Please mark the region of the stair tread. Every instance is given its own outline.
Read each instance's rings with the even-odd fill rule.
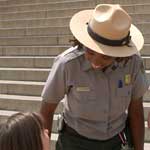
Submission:
[[[144,143],[144,150],[149,150],[150,148],[150,143]]]
[[[4,110],[0,109],[0,116],[7,116],[8,117],[14,114],[20,112],[18,111],[8,110]],[[56,121],[59,115],[60,114],[54,114],[53,120],[55,120]]]
[[[40,101],[43,99],[39,96],[30,96],[16,95],[12,95],[4,94],[0,94],[0,99],[8,99],[17,100],[15,99],[20,100],[31,100],[36,101]]]
[[[11,4],[10,6],[13,7],[22,6],[26,6],[35,5],[33,6],[37,5],[48,4],[59,4],[64,3],[68,3],[72,2],[70,3],[84,2],[88,2],[88,0],[79,0],[73,1],[69,1],[65,0],[67,1],[53,2],[49,2],[41,3],[43,2],[39,3],[35,3],[23,4]],[[4,6],[6,5],[0,7],[9,7],[8,5]]]
[[[48,28],[46,29],[51,28],[69,28],[69,23],[68,25],[54,26],[44,26],[30,27],[31,26],[27,27],[15,27],[9,28],[11,27],[1,28],[0,26],[0,30],[3,30],[1,31],[6,30],[18,30],[16,29],[20,30],[23,29],[21,30],[34,29],[43,29]],[[150,22],[149,20],[149,22],[147,21],[145,22],[139,22],[135,23],[135,25],[139,25],[148,24],[149,26]]]
[[[41,68],[4,68],[0,67],[0,71],[48,71],[52,70],[48,68],[49,69]]]
[[[6,80],[0,80],[0,84],[17,84],[30,85],[44,85],[45,83],[46,82],[42,82],[28,81],[20,81]]]
[[[0,59],[5,58],[14,58],[15,59],[20,58],[24,59],[22,58],[56,58],[56,56],[0,56]]]
[[[16,19],[12,19],[4,20],[0,20],[0,22],[14,21],[27,21],[34,20],[32,21],[37,20],[43,20],[56,19],[65,19],[63,18],[67,19],[71,19],[72,16],[59,17],[58,15],[58,17],[54,17],[40,18],[30,18]],[[129,15],[150,15],[150,13],[129,13]]]
[[[21,11],[7,12],[0,12],[0,16],[2,13],[2,15],[9,14],[10,14],[10,15],[19,13],[20,14],[24,13],[28,13],[32,12],[30,13],[39,12],[44,12],[53,11],[51,12],[56,11],[63,11],[68,10],[66,11],[73,10],[80,10],[78,11],[86,9],[91,9],[91,7],[81,7],[79,8],[71,8],[73,9],[69,8],[65,8],[61,9],[63,8],[57,9],[59,8],[55,9],[51,9],[39,10],[33,10],[25,11]],[[0,8],[1,8],[1,7],[0,6]]]
[[[78,7],[74,8],[62,8],[58,9],[60,8],[50,9],[45,9],[35,10],[31,10],[25,11],[27,10],[19,11],[5,12],[0,12],[0,16],[2,14],[3,15],[8,14],[12,15],[15,14],[19,13],[17,14],[27,13],[31,13],[38,12],[36,13],[41,12],[45,12],[52,11],[50,12],[59,11],[66,11],[77,10],[81,11],[79,10],[89,9],[93,9],[93,7],[83,7],[83,6],[79,8]],[[150,4],[134,4],[132,5],[120,5],[124,7],[124,8],[129,7],[133,7],[136,8],[134,7],[144,6],[148,6],[146,7],[150,6]],[[129,13],[132,14],[140,14],[138,13]],[[12,7],[10,6],[6,6],[6,8]],[[21,7],[25,5],[20,5]],[[45,5],[48,5],[46,2]],[[36,5],[34,4],[33,4],[34,6]],[[5,6],[1,7],[4,8],[4,7]],[[41,5],[40,3],[39,5]],[[143,14],[145,14],[144,12]]]
[[[68,26],[64,25],[65,26],[45,26],[31,27],[19,27],[5,28],[0,28],[0,30],[14,30],[12,29],[16,30],[19,29],[17,30],[23,29],[21,30],[27,29],[25,30],[30,29],[39,29],[52,28],[69,28],[69,24]],[[149,21],[149,23],[150,23],[150,22]]]
[[[87,0],[83,0],[69,1],[65,0],[67,1],[62,1],[52,2],[48,1],[50,2],[42,2],[38,3],[40,2],[34,3],[30,3],[24,4],[26,3],[22,4],[10,4],[8,5],[10,6],[6,5],[1,6],[1,8],[17,7],[22,6],[28,6],[35,5],[33,6],[38,5],[43,5],[47,4],[45,5],[50,4],[54,4],[69,3],[84,2],[89,2]],[[132,3],[134,4],[120,4],[123,6],[134,6],[145,5],[149,5],[149,3],[140,3],[136,4]]]

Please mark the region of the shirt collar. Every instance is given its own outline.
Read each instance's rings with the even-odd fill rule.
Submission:
[[[124,61],[120,62],[117,62],[116,60],[109,66],[108,66],[104,72],[106,73],[110,73],[110,72],[114,71],[119,68],[123,68],[124,66]],[[83,54],[82,64],[81,64],[83,71],[87,71],[91,69],[93,69],[91,63],[86,59],[84,55]]]
[[[82,63],[81,66],[84,72],[85,71],[89,71],[87,70],[92,69],[92,65],[91,64],[85,57],[85,55],[83,55]]]

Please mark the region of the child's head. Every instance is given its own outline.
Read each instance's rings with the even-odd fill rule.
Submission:
[[[0,150],[48,150],[49,148],[49,138],[47,130],[45,129],[44,128],[42,119],[40,115],[36,113],[17,113],[8,118],[8,120],[0,125]]]

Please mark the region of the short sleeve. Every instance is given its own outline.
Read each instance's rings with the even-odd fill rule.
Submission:
[[[58,56],[55,60],[51,70],[47,79],[46,83],[44,87],[41,95],[43,100],[44,101],[48,102],[57,103],[64,98],[66,89],[65,82],[65,72],[64,67],[65,69],[65,64],[63,63],[62,58],[61,56]]]
[[[145,92],[147,91],[149,86],[148,81],[146,77],[146,75],[144,65],[142,59],[140,58],[136,64],[134,69],[136,69],[136,73],[133,74],[135,74],[135,78],[133,82],[132,98],[133,99],[137,99],[143,96],[144,96]]]

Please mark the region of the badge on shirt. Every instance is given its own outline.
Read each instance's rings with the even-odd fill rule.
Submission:
[[[90,88],[88,87],[80,86],[82,87],[78,87],[77,86],[76,91],[81,92],[89,92],[90,90]]]
[[[125,77],[125,85],[129,85],[131,82],[131,74],[126,74]]]

